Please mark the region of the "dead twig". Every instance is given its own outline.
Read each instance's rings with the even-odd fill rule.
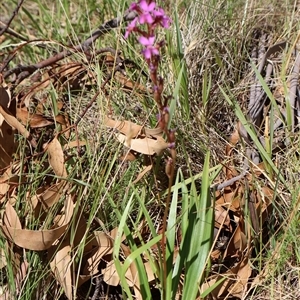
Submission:
[[[0,29],[2,33],[2,29],[4,31],[3,33],[4,35],[4,32],[22,41],[24,41],[28,42],[28,41],[25,37],[13,30],[7,27],[7,24],[0,21]]]
[[[11,23],[17,14],[22,5],[24,1],[25,0],[20,0],[17,6],[13,12],[12,15],[7,23],[4,27],[0,32],[0,36],[2,36],[6,31],[9,27]]]
[[[83,53],[89,52],[89,48],[95,41],[97,39],[114,28],[118,27],[122,21],[129,21],[134,19],[137,12],[127,11],[126,12],[123,18],[118,17],[111,20],[105,23],[99,27],[96,31],[92,33],[91,37],[82,43],[76,46],[72,50],[66,50],[62,51],[51,57],[36,64],[29,65],[25,66],[20,65],[13,69],[3,74],[5,79],[13,74],[17,74],[17,78],[16,83],[19,83],[32,74],[37,70],[42,69],[51,65],[71,55],[76,51],[85,52]]]

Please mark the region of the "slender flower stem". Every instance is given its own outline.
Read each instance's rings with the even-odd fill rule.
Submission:
[[[155,34],[158,27],[169,28],[171,20],[165,13],[163,9],[157,6],[155,0],[139,0],[139,2],[131,4],[129,10],[137,12],[137,16],[130,23],[125,33],[125,39],[132,33],[137,33],[139,36],[137,40],[142,47],[142,51],[141,52],[150,70],[150,78],[152,82],[153,98],[157,105],[159,111],[158,118],[158,125],[168,139],[170,156],[166,163],[166,174],[169,179],[167,200],[163,218],[162,239],[162,265],[163,279],[162,277],[163,298],[166,300],[166,292],[167,274],[166,239],[167,221],[171,199],[171,190],[173,183],[175,168],[176,155],[175,144],[175,130],[170,130],[169,127],[170,111],[168,106],[168,102],[171,97],[167,97],[163,95],[164,89],[164,80],[159,74],[158,70],[160,62],[160,49],[165,45],[164,41],[157,42]]]

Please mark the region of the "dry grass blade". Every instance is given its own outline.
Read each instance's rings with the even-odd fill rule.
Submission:
[[[17,295],[20,293],[22,286],[22,282],[27,274],[29,265],[27,261],[22,262],[22,263],[18,272],[16,275],[15,280],[16,291],[15,292],[13,296],[10,291],[6,291],[3,295],[0,296],[0,300],[8,300],[12,299]]]

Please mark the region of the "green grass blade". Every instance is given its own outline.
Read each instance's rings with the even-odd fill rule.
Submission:
[[[132,194],[121,217],[116,238],[115,237],[113,252],[113,257],[116,269],[120,279],[120,281],[122,288],[129,298],[129,299],[133,299],[132,296],[129,286],[125,278],[125,276],[123,276],[123,267],[121,263],[119,258],[121,247],[122,240],[122,236],[126,226],[126,221],[128,217],[129,212],[133,197],[133,194]]]
[[[176,188],[173,192],[171,206],[170,204],[170,209],[168,218],[168,222],[166,238],[166,260],[167,260],[166,264],[167,270],[164,271],[167,272],[167,279],[166,283],[165,292],[166,292],[165,299],[171,299],[172,289],[172,278],[173,262],[175,242],[176,233],[177,217],[177,210],[178,202],[179,190],[180,189]],[[179,186],[177,185],[181,173],[179,169],[179,171],[177,174],[176,179],[175,186]]]
[[[209,161],[210,155],[208,151],[206,155],[203,172],[201,191],[201,197],[195,197],[196,201],[192,207],[190,214],[189,227],[187,231],[192,233],[186,236],[184,243],[189,244],[188,256],[187,256],[185,277],[183,289],[183,295],[182,299],[187,300],[196,299],[198,294],[200,285],[203,279],[203,275],[205,271],[207,262],[208,262],[212,239],[212,234],[214,218],[214,210],[211,202],[210,191],[209,168]]]
[[[262,156],[263,159],[271,166],[274,171],[279,177],[280,181],[285,185],[285,181],[282,175],[279,171],[278,169],[273,162],[271,158],[260,142],[255,132],[247,120],[242,111],[238,103],[233,103],[223,89],[220,87],[222,93],[228,103],[234,107],[235,113],[251,138],[258,150]]]

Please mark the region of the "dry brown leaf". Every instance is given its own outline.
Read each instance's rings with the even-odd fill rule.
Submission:
[[[13,153],[15,152],[16,146],[14,139],[14,131],[11,127],[5,120],[4,115],[3,117],[0,113],[0,169],[3,169],[10,165],[12,158]],[[6,88],[0,86],[0,106],[2,106],[6,108],[9,106],[10,100],[10,96],[9,91],[5,89]]]
[[[50,262],[50,266],[52,271],[54,274],[55,278],[60,284],[64,291],[65,296],[70,300],[74,299],[73,298],[72,290],[71,263],[72,261],[70,253],[71,251],[71,247],[68,240],[66,240],[60,244],[57,245],[59,246],[53,246],[53,250],[52,248],[50,252],[55,251],[55,254],[53,258]]]
[[[65,213],[64,217],[60,217],[56,224],[49,230],[33,230],[21,229],[21,224],[19,219],[13,207],[8,202],[6,205],[6,209],[4,213],[3,220],[3,225],[1,225],[2,230],[6,237],[18,246],[26,249],[40,251],[44,250],[49,249],[54,242],[65,232],[73,214],[74,207],[73,202],[71,196],[68,196],[65,201],[65,205],[64,209]]]
[[[130,273],[131,276],[126,277],[126,273],[125,276],[125,277],[129,286],[132,284],[134,291],[136,300],[143,300],[142,297],[141,292],[141,288],[139,279],[138,272],[136,265],[134,262],[132,262],[129,267]],[[130,248],[127,246],[123,244],[121,244],[121,247],[126,258],[131,254]]]
[[[240,135],[237,127],[234,132],[231,135],[229,139],[229,144],[226,145],[225,153],[227,156],[231,156],[231,153],[234,147],[238,142],[240,138]],[[240,125],[236,126],[239,127],[239,126]]]
[[[140,92],[142,92],[147,93],[148,91],[146,87],[136,82],[134,82],[125,76],[120,73],[116,73],[114,76],[114,79],[122,85],[123,85],[124,88],[131,90],[137,90]]]
[[[30,114],[25,106],[21,108],[17,108],[16,115],[18,120],[19,119],[22,123],[24,126],[28,125],[32,128],[39,128],[48,126],[53,124],[55,122],[54,121],[39,114]]]
[[[152,168],[154,166],[151,164],[152,165],[144,166],[142,171],[139,173],[137,177],[132,183],[135,184],[141,180]]]
[[[65,77],[65,79],[69,77],[72,77],[73,74],[78,72],[84,70],[83,65],[81,63],[75,62],[70,62],[66,64],[63,64],[59,69],[59,73],[60,79],[64,77]]]
[[[221,274],[216,274],[206,278],[205,282],[201,285],[201,293],[205,292],[206,290],[212,286],[217,282],[226,276],[227,275]],[[222,293],[226,288],[223,287],[226,285],[228,285],[228,279],[226,282],[226,280],[221,284],[220,284],[216,287],[210,292],[210,297],[211,295],[212,299],[219,299],[219,295],[223,294]],[[221,290],[222,288],[222,292]]]
[[[85,141],[70,141],[69,143],[64,145],[63,149],[65,150],[70,149],[76,147],[78,147],[79,145],[79,147],[87,145],[87,142]]]
[[[24,137],[29,138],[30,134],[29,133],[23,125],[12,115],[5,109],[1,106],[0,107],[0,112],[7,123],[12,127],[18,130]]]
[[[237,226],[232,234],[232,236],[229,241],[227,246],[223,254],[224,257],[231,257],[236,256],[236,253],[240,253],[247,248],[247,241],[246,236],[242,230],[241,229],[239,223],[239,218],[235,217],[235,222],[237,225]]]
[[[64,162],[64,156],[63,152],[62,147],[57,138],[56,137],[47,145],[47,150],[49,162],[53,169],[55,174],[60,177],[67,177],[67,173]]]
[[[216,228],[220,228],[221,225],[227,227],[225,228],[229,229],[231,228],[230,219],[230,218],[228,214],[228,210],[225,210],[222,205],[217,205],[217,203],[216,202],[215,209],[215,226]]]
[[[119,160],[123,162],[126,161],[132,161],[136,160],[137,156],[137,153],[133,152],[135,151],[130,150],[131,151],[127,151],[125,155],[122,155],[120,158],[119,156]]]
[[[21,229],[22,227],[21,223],[17,214],[15,210],[10,204],[9,202],[8,204],[7,202],[5,211],[3,215],[3,224],[8,225],[6,226],[12,227],[16,229]]]
[[[116,286],[120,284],[120,279],[115,267],[113,260],[109,262],[108,261],[106,268],[102,270],[103,277],[104,283],[105,281],[108,285],[115,286]],[[130,272],[128,269],[124,277],[128,278],[128,276],[131,276]]]
[[[88,243],[85,248],[84,254],[85,253],[86,253],[85,257],[86,259],[86,254],[88,256],[86,265],[85,266],[83,271],[83,275],[87,275],[89,274],[91,276],[97,273],[98,273],[98,267],[101,260],[103,256],[112,253],[113,245],[111,238],[106,234],[104,232],[96,231],[95,231],[92,238]]]
[[[69,125],[69,122],[67,117],[63,115],[60,114],[56,116],[55,117],[56,122],[62,125]]]
[[[17,146],[16,145],[14,137],[14,131],[9,124],[5,121],[4,120],[0,128],[0,170],[4,169],[9,166],[12,161],[12,156],[15,152]]]
[[[117,130],[123,134],[130,137],[131,138],[137,137],[139,135],[145,135],[148,137],[153,137],[162,136],[162,129],[158,127],[156,128],[150,129],[131,122],[129,121],[122,121],[111,119],[107,117],[105,117],[105,121],[104,122],[107,127],[113,128]]]
[[[45,210],[49,208],[59,201],[61,197],[65,192],[66,187],[66,183],[62,181],[59,182],[51,186],[47,189],[45,190],[41,193],[32,197],[30,200],[32,204],[33,208],[35,208],[39,202],[40,202]]]
[[[250,266],[248,262],[248,258],[246,257],[243,261],[239,263],[237,267],[234,269],[238,269],[235,282],[234,283],[230,288],[228,292],[231,296],[242,299],[244,294],[245,293],[247,289],[247,285],[252,272],[251,266]]]
[[[12,173],[12,171],[13,167],[11,165],[5,172],[4,174],[0,176],[0,202],[1,204],[4,200],[5,202],[5,197],[4,197],[10,189],[13,183],[16,187],[16,183],[20,182],[19,181],[19,176],[15,174]]]
[[[150,283],[154,281],[155,281],[156,277],[154,274],[154,273],[151,266],[150,262],[148,261],[149,262],[145,262],[144,265],[147,275],[148,281]]]
[[[120,279],[118,274],[113,260],[109,262],[108,263],[105,269],[102,270],[103,278],[103,279],[107,284],[112,286],[116,286],[120,284]],[[130,269],[128,269],[125,274],[125,278],[129,286],[129,287],[133,287],[134,285]]]
[[[225,273],[223,274],[218,274],[210,276],[206,281],[201,287],[201,291],[202,293],[218,281],[223,278],[227,278],[221,284],[211,291],[210,295],[215,299],[221,299],[225,298],[229,296],[234,296],[237,298],[242,299],[243,294],[247,288],[247,284],[252,272],[247,257],[241,260],[243,261],[238,262],[237,265]]]
[[[117,130],[123,134],[127,136],[130,135],[132,139],[133,138],[143,133],[143,127],[129,121],[124,121],[114,120],[106,117],[105,120],[105,125],[108,127],[113,128]]]
[[[13,128],[17,129],[19,133],[23,135],[26,139],[28,139],[33,147],[36,147],[37,145],[36,141],[32,138],[31,137],[29,131],[12,115],[4,108],[1,105],[0,108],[0,113],[8,124]]]
[[[140,138],[128,139],[128,137],[122,134],[117,134],[117,139],[127,147],[139,153],[141,153],[147,155],[152,155],[156,154],[158,155],[162,154],[162,152],[168,148],[168,145],[162,137],[157,136],[156,139],[152,139],[147,137],[143,138]]]
[[[1,86],[0,87],[0,105],[6,108],[8,108],[10,104],[11,98],[10,91],[7,89]],[[1,126],[1,121],[0,124]]]
[[[26,107],[29,107],[30,105],[31,100],[35,94],[36,94],[40,91],[42,91],[46,89],[49,85],[50,83],[50,79],[47,73],[44,73],[43,76],[43,81],[38,83],[33,86],[32,85],[32,83],[28,83],[30,84],[30,91],[23,97],[18,97],[19,99],[19,103],[23,104],[24,103]]]

